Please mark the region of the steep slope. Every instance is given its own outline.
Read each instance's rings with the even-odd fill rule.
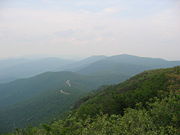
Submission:
[[[52,118],[57,116],[57,114],[61,114],[70,109],[73,104],[78,100],[78,98],[84,95],[91,90],[95,89],[102,85],[117,84],[115,83],[121,82],[127,79],[131,76],[147,69],[151,69],[157,67],[163,67],[175,65],[179,65],[179,61],[171,62],[159,59],[145,58],[127,55],[122,55],[118,56],[107,57],[103,56],[97,56],[86,59],[80,62],[80,67],[73,69],[77,69],[81,68],[83,69],[78,71],[80,73],[66,72],[49,72],[33,77],[26,79],[17,80],[10,83],[0,85],[0,113],[1,131],[7,131],[16,127],[23,127],[28,124],[36,125],[42,122],[45,122]],[[107,96],[107,103],[105,99],[106,96],[98,99],[105,104],[99,104],[99,102],[93,102],[98,96],[95,99],[91,96],[86,98],[79,102],[80,103],[87,100],[87,99],[92,98],[92,101],[88,100],[89,103],[86,107],[86,104],[80,108],[77,114],[81,115],[82,114],[86,114],[92,116],[93,114],[97,114],[101,111],[107,113],[107,112],[118,113],[123,113],[123,111],[116,111],[119,109],[115,108],[119,105],[126,108],[127,107],[124,100],[127,100],[128,104],[132,104],[132,108],[135,100],[139,101],[133,96],[137,93],[128,95],[121,103],[121,97],[116,96],[119,93],[115,93],[113,98],[111,97]],[[157,88],[162,89],[162,85],[158,85],[161,78],[156,78],[157,84]],[[130,89],[134,90],[134,86],[137,86],[133,82],[131,88],[124,88],[128,90]],[[154,88],[154,82],[152,82],[153,86],[151,86],[151,82],[147,82],[148,86]],[[112,86],[106,89],[112,89],[117,86]],[[112,108],[108,106],[110,102],[112,104]],[[127,98],[132,96],[132,101]],[[146,87],[146,83],[145,83],[143,88]],[[115,96],[117,101],[113,99]],[[76,106],[80,106],[77,103]],[[81,67],[87,66],[84,68]]]
[[[168,69],[162,69],[156,70],[146,71],[133,77],[126,81],[117,85],[111,86],[107,88],[102,91],[98,92],[86,99],[88,99],[86,102],[81,105],[77,112],[80,116],[86,115],[90,115],[92,116],[101,112],[111,114],[123,114],[124,110],[124,108],[132,107],[133,108],[136,104],[140,102],[144,103],[148,101],[151,98],[158,96],[159,91],[168,91],[170,86],[173,91],[173,89],[178,90],[180,89],[180,66],[177,67]]]
[[[38,123],[50,118],[54,114],[63,112],[69,108],[81,95],[85,93],[89,90],[97,87],[98,83],[94,81],[91,77],[77,74],[70,72],[48,72],[28,79],[24,79],[15,81],[7,84],[0,85],[0,123],[1,131],[15,127],[22,127],[29,123],[29,124],[33,123]],[[71,87],[66,83],[68,79],[70,84],[71,82]],[[62,93],[62,91],[70,93],[68,95]],[[30,117],[33,116],[33,118]]]
[[[127,79],[126,75],[121,77],[117,76],[112,76],[108,78],[103,78],[100,76],[89,76],[71,72],[64,71],[62,72],[47,72],[30,78],[17,80],[12,82],[0,85],[0,126],[0,131],[7,131],[10,129],[17,127],[23,127],[28,124],[33,125],[43,122],[47,121],[47,120],[52,118],[58,114],[64,113],[65,111],[69,110],[73,103],[81,96],[85,94],[91,90],[95,89],[102,85],[115,83]]]
[[[23,134],[32,135],[50,135],[48,134],[56,135],[99,135],[130,135],[134,134],[141,135],[156,135],[160,134],[167,135],[178,135],[179,127],[179,113],[180,97],[179,93],[180,89],[180,66],[172,68],[166,69],[160,69],[156,70],[146,71],[133,77],[126,81],[117,85],[107,87],[102,90],[96,92],[82,99],[79,103],[76,109],[71,112],[65,119],[56,121],[50,124],[44,124],[43,126],[25,129],[26,130],[21,129],[17,130],[13,135]]]

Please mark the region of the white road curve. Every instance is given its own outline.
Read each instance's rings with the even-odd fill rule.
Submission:
[[[70,80],[67,80],[66,82],[67,86],[71,87],[71,85]]]
[[[70,95],[70,93],[63,91],[65,90],[60,90],[60,92],[61,94]]]

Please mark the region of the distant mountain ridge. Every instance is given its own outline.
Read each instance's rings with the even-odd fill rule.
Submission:
[[[8,83],[0,84],[0,124],[0,130],[5,132],[10,130],[16,127],[24,127],[28,124],[36,125],[42,122],[48,121],[56,116],[62,115],[65,112],[70,109],[73,104],[82,96],[87,94],[87,93],[100,87],[103,85],[110,85],[119,83],[129,78],[134,75],[149,69],[162,68],[171,67],[180,65],[180,61],[167,61],[162,59],[148,58],[141,57],[129,55],[118,55],[109,57],[105,56],[95,56],[84,59],[80,61],[67,61],[64,65],[60,59],[59,67],[56,63],[59,59],[44,60],[45,64],[44,65],[42,61],[37,64],[43,65],[43,70],[47,69],[45,65],[48,65],[49,69],[52,69],[60,72],[48,72],[42,73],[32,77],[24,79],[19,79]],[[25,65],[19,69],[26,67],[24,71],[31,69],[32,64],[31,62],[30,66]],[[16,73],[17,69],[10,72]],[[33,118],[30,117],[33,115]]]
[[[90,64],[87,66],[77,71],[80,73],[87,74],[95,74],[99,73],[103,74],[108,73],[120,74],[124,74],[124,72],[127,76],[127,74],[131,76],[141,72],[145,70],[151,69],[162,68],[166,68],[175,66],[180,65],[180,61],[169,61],[162,59],[156,58],[152,58],[135,56],[131,55],[123,54],[124,55],[119,55],[107,57],[103,59]]]
[[[73,104],[82,96],[92,90],[96,89],[102,85],[112,84],[118,82],[125,80],[128,77],[124,76],[111,76],[106,77],[85,75],[68,71],[63,71],[59,72],[48,72],[29,78],[25,79],[21,79],[8,83],[0,84],[0,118],[0,131],[7,131],[15,127],[19,127],[23,128],[28,124],[36,125],[42,122],[46,122],[54,118],[54,116],[62,114],[66,111],[70,109]],[[33,115],[33,118],[30,117]]]
[[[53,71],[59,71],[59,68],[64,67],[64,66],[74,62],[75,61],[70,60],[66,60],[58,58],[45,58],[41,59],[37,59],[39,60],[33,59],[14,59],[0,60],[0,83],[3,83],[12,81],[18,79],[30,77],[44,72]]]
[[[68,60],[64,59],[56,58],[45,58],[37,60],[23,59],[16,59],[0,60],[0,83],[3,83],[12,81],[18,79],[30,77],[37,75],[41,73],[50,71],[54,72],[61,71],[71,71],[81,73],[88,73],[90,74],[94,72],[95,75],[98,71],[103,69],[105,71],[100,71],[103,72],[110,72],[113,70],[117,75],[118,71],[117,73],[118,67],[121,71],[121,67],[124,68],[128,68],[133,66],[138,68],[141,70],[137,70],[134,74],[141,72],[145,70],[156,68],[165,68],[180,65],[180,61],[168,61],[163,59],[155,58],[142,57],[125,54],[121,54],[123,55],[107,56],[100,55],[94,56],[92,56],[79,61]],[[116,69],[113,68],[116,67]]]
[[[58,58],[48,57],[50,58],[42,58],[37,60],[35,59],[24,59],[26,58],[18,59],[14,59],[0,60],[0,83],[4,83],[16,80],[17,79],[25,78],[34,76],[44,72],[53,71],[51,72],[64,71],[76,71],[76,70],[86,66],[94,62],[102,59],[106,57],[107,56],[93,56],[79,61],[69,60]]]
[[[81,135],[133,135],[135,134],[140,135],[160,135],[158,134],[167,135],[178,135],[179,131],[179,113],[180,97],[179,93],[180,87],[180,65],[172,68],[151,70],[149,71],[145,71],[127,80],[122,83],[115,85],[104,87],[100,90],[95,91],[90,93],[77,102],[75,108],[68,113],[63,119],[59,118],[49,123],[43,124],[37,127],[28,127],[25,129],[19,129],[9,135],[19,134],[36,135],[50,135],[48,134],[57,135]]]

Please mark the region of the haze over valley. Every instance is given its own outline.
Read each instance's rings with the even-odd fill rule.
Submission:
[[[108,0],[40,0],[0,0],[0,135],[178,135],[180,130],[180,118],[179,114],[180,98],[180,34],[180,1],[178,0]]]
[[[89,57],[79,61],[68,60],[56,58],[49,58],[37,60],[19,59],[11,60],[11,63],[9,63],[10,60],[4,61],[6,60],[0,61],[5,68],[1,69],[1,81],[0,88],[0,123],[1,123],[0,127],[1,131],[8,131],[16,127],[21,128],[25,127],[28,125],[37,125],[43,122],[47,122],[54,119],[58,116],[59,117],[64,113],[72,108],[79,99],[93,90],[99,89],[105,85],[110,85],[119,83],[137,74],[146,70],[154,69],[159,68],[165,68],[172,67],[180,65],[180,61],[169,61],[162,59],[156,58],[152,58],[133,56],[132,55],[122,54],[123,55],[107,56],[95,56]],[[9,80],[6,78],[10,78]]]

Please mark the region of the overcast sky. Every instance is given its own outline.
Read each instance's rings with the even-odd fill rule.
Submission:
[[[40,55],[49,56],[76,56],[105,55],[129,54],[134,55],[150,57],[158,57],[173,60],[180,60],[180,0],[0,0],[0,58]]]

